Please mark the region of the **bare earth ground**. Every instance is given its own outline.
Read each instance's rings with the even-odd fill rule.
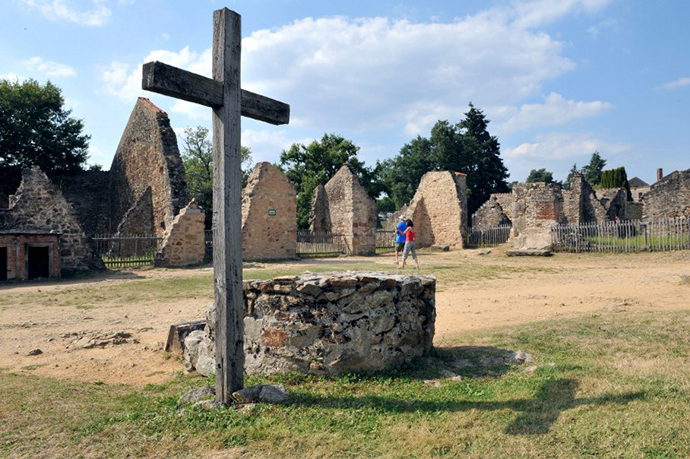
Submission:
[[[420,256],[423,274],[439,275],[437,299],[436,346],[459,345],[468,331],[590,314],[623,314],[636,311],[690,309],[689,289],[680,276],[690,274],[690,252],[654,254],[561,254],[548,258],[507,258],[499,248],[484,256],[475,250],[445,253],[425,253]],[[67,289],[94,293],[122,283],[134,283],[154,279],[210,277],[211,268],[192,270],[144,270],[105,274],[84,280],[5,285],[0,288],[0,367],[12,372],[84,381],[127,384],[137,386],[163,382],[182,369],[181,359],[168,356],[162,349],[170,324],[202,318],[210,296],[182,297],[172,300],[152,300],[137,302],[124,302],[103,296],[96,307],[83,308],[78,304],[46,306],[45,301],[8,303],[2,297],[15,299],[38,294],[51,294]],[[392,269],[393,256],[387,255],[373,258],[337,260],[357,270],[357,263],[378,264],[383,271]],[[307,270],[330,263],[316,260],[296,263],[265,265],[270,269],[296,268]],[[104,346],[83,347],[92,339]],[[490,274],[475,276],[461,274],[475,271]],[[27,355],[33,349],[41,349],[41,355]]]

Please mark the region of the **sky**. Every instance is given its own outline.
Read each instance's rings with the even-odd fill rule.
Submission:
[[[368,165],[398,154],[402,146],[418,136],[428,137],[435,121],[461,122],[470,102],[490,119],[489,132],[499,138],[502,158],[510,173],[509,181],[524,181],[531,169],[545,168],[562,181],[574,164],[582,168],[596,150],[607,160],[607,168],[625,166],[629,175],[653,183],[659,166],[667,173],[690,168],[690,27],[690,2],[671,0],[457,0],[396,1],[252,0],[0,0],[0,79],[50,81],[62,89],[67,109],[84,122],[84,132],[91,136],[88,162],[109,167],[137,97],[147,97],[168,113],[179,140],[186,127],[211,126],[211,109],[141,90],[141,65],[154,59],[210,77],[213,11],[227,6],[242,16],[242,88],[291,104],[291,124],[277,126],[242,118],[242,144],[251,148],[254,160],[277,162],[281,152],[294,143],[306,144],[328,133],[340,134],[360,147],[359,157]]]

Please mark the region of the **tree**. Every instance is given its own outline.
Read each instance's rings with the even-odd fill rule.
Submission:
[[[184,132],[182,160],[186,171],[186,179],[191,198],[195,198],[205,213],[205,225],[208,230],[212,227],[213,193],[213,148],[209,137],[209,130],[201,126],[194,128],[186,128]],[[246,186],[250,166],[252,161],[251,150],[247,147],[241,146],[242,168],[242,187]]]
[[[577,167],[577,166],[576,162],[570,170],[566,178],[565,183],[563,183],[563,188],[569,190],[571,189],[571,184],[572,180],[576,174],[580,173],[580,172]]]
[[[593,187],[597,186],[600,182],[602,173],[607,161],[603,159],[598,151],[595,151],[592,155],[589,164],[583,167],[581,171],[586,181]]]
[[[19,177],[21,169],[37,166],[50,175],[58,173],[71,173],[82,170],[88,157],[87,152],[89,136],[82,134],[83,124],[81,120],[70,117],[71,111],[63,107],[64,100],[58,87],[49,82],[43,86],[31,78],[22,83],[0,79],[0,174],[4,186],[10,185],[4,177],[13,176]]]
[[[598,186],[599,189],[614,188],[625,188],[626,190],[627,200],[632,200],[632,196],[625,167],[618,167],[620,168],[602,171],[601,180]]]
[[[302,144],[294,144],[287,150],[282,150],[279,166],[297,189],[297,220],[299,228],[307,228],[309,224],[309,218],[314,189],[320,184],[325,184],[345,163],[349,163],[356,172],[361,183],[372,198],[377,199],[382,189],[376,177],[376,171],[365,167],[363,163],[357,157],[359,148],[350,141],[335,134],[325,134],[320,141],[314,141],[306,146]]]
[[[500,157],[500,145],[496,136],[491,136],[487,129],[489,123],[482,111],[469,104],[470,109],[462,121],[454,125],[446,121],[439,121],[432,127],[430,139],[419,136],[403,146],[398,156],[377,164],[377,170],[381,170],[381,181],[398,208],[411,200],[424,174],[429,171],[451,170],[467,174],[468,203],[468,211],[471,216],[492,192],[505,192],[509,190],[507,182],[508,173]]]
[[[532,169],[527,178],[525,183],[536,183],[540,182],[547,183],[553,183],[553,173],[549,172],[544,168],[539,169]]]

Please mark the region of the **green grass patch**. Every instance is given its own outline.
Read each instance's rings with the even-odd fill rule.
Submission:
[[[458,343],[436,350],[432,359],[421,360],[388,374],[348,375],[333,379],[299,375],[248,378],[247,383],[286,383],[293,399],[286,405],[259,405],[241,410],[230,408],[211,412],[177,404],[178,396],[190,388],[208,384],[213,381],[182,374],[163,385],[152,385],[140,390],[121,386],[75,383],[0,372],[3,402],[0,406],[0,456],[43,457],[79,456],[100,457],[199,457],[216,450],[227,450],[229,457],[369,457],[404,458],[459,457],[562,458],[585,457],[678,458],[690,456],[690,369],[686,363],[690,347],[690,312],[659,313],[597,315],[576,319],[545,322],[468,334],[469,343]],[[532,354],[539,369],[530,377],[514,366],[464,367],[461,382],[443,381],[439,388],[424,384],[425,379],[439,378],[439,368],[458,359],[474,359],[519,348]]]

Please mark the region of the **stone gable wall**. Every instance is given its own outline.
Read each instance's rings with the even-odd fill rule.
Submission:
[[[153,211],[152,192],[150,186],[141,196],[133,206],[126,212],[116,230],[116,235],[148,235],[155,234],[154,229],[154,220]]]
[[[655,219],[683,217],[690,217],[690,169],[679,172],[677,171],[673,173],[652,185],[649,191],[641,198],[644,205],[644,219]]]
[[[389,370],[415,358],[428,354],[432,349],[435,326],[435,278],[431,276],[408,276],[371,272],[347,272],[341,273],[305,274],[299,277],[284,277],[266,281],[248,281],[244,283],[244,333],[245,373],[250,374],[274,374],[295,372],[309,374],[333,376],[350,372]],[[203,375],[215,373],[215,310],[212,305],[208,310],[206,329],[189,335],[185,341],[185,368],[189,371],[195,369]]]
[[[283,173],[268,162],[261,162],[256,165],[250,174],[247,186],[244,190],[242,204],[242,251],[244,260],[260,260],[291,259],[296,258],[296,190]]]
[[[324,188],[328,205],[328,220],[331,224],[330,229],[333,233],[342,234],[349,254],[356,255],[375,255],[376,241],[376,230],[378,217],[376,211],[376,203],[367,193],[348,164],[344,164],[340,169],[329,181]]]
[[[192,200],[187,207],[183,208],[171,224],[164,236],[161,248],[157,254],[155,262],[156,266],[175,267],[182,267],[200,264],[204,261],[205,249],[205,220],[204,213],[198,206],[195,200]]]
[[[111,229],[110,208],[110,172],[89,170],[73,174],[56,176],[52,180],[61,190],[65,198],[74,208],[86,234],[90,236],[109,233]],[[112,222],[112,225],[117,225],[117,222]]]
[[[422,178],[414,197],[407,209],[407,216],[413,220],[418,247],[427,247],[433,245],[445,245],[462,248],[467,235],[467,218],[466,179],[464,174],[459,174],[449,171],[427,172]]]
[[[309,224],[310,226],[310,230],[314,232],[328,232],[331,228],[330,213],[329,209],[328,198],[323,184],[319,184],[316,188],[314,192],[310,214]]]
[[[131,115],[121,139],[110,169],[111,225],[118,225],[127,211],[136,203],[144,192],[150,187],[152,191],[152,200],[155,231],[158,235],[163,235],[175,216],[189,201],[184,169],[178,149],[176,137],[166,113],[144,98],[139,98]]]
[[[64,197],[59,188],[38,168],[23,171],[22,181],[15,195],[10,196],[9,206],[5,220],[5,230],[54,232],[60,235],[59,244],[59,256],[62,273],[81,271],[92,269],[102,269],[104,266],[87,237],[82,227],[74,209]]]

